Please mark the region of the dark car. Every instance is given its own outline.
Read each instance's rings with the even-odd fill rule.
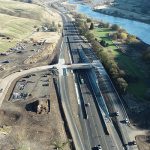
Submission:
[[[98,145],[94,147],[93,146],[92,150],[102,150],[102,149],[101,145]]]

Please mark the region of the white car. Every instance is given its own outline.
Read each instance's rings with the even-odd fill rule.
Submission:
[[[119,116],[119,111],[117,111],[116,114],[116,116]]]
[[[98,149],[96,150],[102,150],[102,149],[101,145],[98,145],[97,147]]]
[[[128,126],[130,123],[127,117],[125,120],[125,122]]]
[[[102,149],[101,145],[98,145],[94,147],[93,146],[92,150],[102,150]]]

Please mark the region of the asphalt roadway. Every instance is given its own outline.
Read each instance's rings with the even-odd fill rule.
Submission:
[[[122,145],[120,142],[114,142],[114,139],[112,139],[112,136],[106,135],[104,132],[103,126],[99,116],[99,113],[96,107],[95,103],[95,99],[93,96],[93,94],[89,88],[89,81],[85,82],[88,84],[82,84],[84,85],[77,84],[81,87],[78,87],[80,94],[81,92],[81,98],[79,99],[83,99],[83,102],[80,103],[83,104],[80,110],[84,109],[83,107],[84,107],[87,114],[88,118],[84,118],[83,115],[80,115],[81,118],[80,118],[83,130],[84,140],[84,144],[87,150],[89,149],[90,150],[95,146],[99,145],[100,144],[104,150],[118,150],[122,149]],[[85,45],[85,42],[79,36],[78,32],[74,26],[75,25],[71,22],[70,22],[68,17],[66,17],[68,20],[64,26],[65,32],[64,31],[64,36],[67,37],[67,41],[69,46],[70,51],[73,64],[74,63],[80,63],[81,61],[80,54],[81,46],[80,46],[83,42]],[[89,103],[91,105],[88,107],[86,107],[85,108],[85,104]],[[78,72],[77,75],[80,75],[80,72]],[[87,77],[84,76],[86,81]],[[117,139],[118,139],[118,137],[114,137]],[[117,144],[119,143],[119,147]],[[117,136],[117,134],[114,135]]]
[[[70,108],[69,103],[70,103],[67,91],[67,86],[66,82],[68,69],[61,66],[65,64],[64,54],[64,50],[69,49],[70,56],[71,62],[76,63],[81,63],[80,52],[81,48],[81,44],[89,49],[91,49],[88,43],[87,45],[78,34],[78,32],[70,20],[70,18],[64,14],[61,14],[63,19],[65,32],[63,34],[64,38],[60,50],[59,62],[57,65],[43,66],[34,68],[20,72],[17,72],[7,77],[0,82],[1,87],[4,90],[0,94],[0,105],[1,105],[9,88],[14,80],[20,77],[30,73],[49,69],[55,67],[57,67],[59,71],[59,77],[60,91],[62,99],[62,103],[72,136],[77,150],[90,150],[96,145],[100,144],[103,150],[119,150],[123,149],[118,137],[114,131],[113,126],[111,126],[111,130],[113,130],[113,135],[105,135],[104,130],[99,114],[100,113],[95,104],[96,99],[94,95],[94,91],[92,91],[91,77],[89,76],[88,71],[80,71],[76,74],[79,80],[83,79],[84,83],[78,82],[81,95],[86,113],[88,117],[84,118],[82,113],[81,117],[81,121],[83,128],[83,132],[84,138],[82,139],[75,123],[72,116],[72,112]],[[118,118],[118,123],[120,127],[125,140],[131,142],[128,133],[128,127],[124,124],[119,122],[127,117],[124,109],[120,99],[116,99],[116,95],[113,95],[116,91],[109,80],[110,85],[104,83],[105,88],[113,88],[112,94],[109,95],[108,97],[112,103],[113,106],[120,112],[120,116]],[[101,66],[98,66],[100,75],[104,77],[103,72],[106,75],[104,68],[102,70]],[[129,147],[129,149],[133,149],[133,147]],[[89,105],[84,105],[89,103]],[[83,109],[81,106],[81,111]]]
[[[128,117],[126,113],[125,109],[120,98],[111,81],[105,70],[102,65],[100,61],[98,67],[97,67],[101,76],[102,76],[104,80],[103,84],[109,91],[109,87],[112,91],[112,93],[107,94],[107,97],[110,101],[112,105],[115,109],[115,111],[119,111],[119,115],[117,118],[118,129],[112,129],[114,128],[113,124],[110,129],[113,130],[113,136],[114,140],[113,141],[114,143],[106,141],[102,140],[95,140],[92,137],[95,132],[95,137],[100,137],[100,135],[103,135],[103,140],[106,135],[99,129],[97,130],[102,132],[99,134],[94,131],[94,128],[92,132],[92,127],[95,128],[95,123],[94,122],[99,119],[95,119],[91,118],[91,121],[88,117],[87,121],[81,121],[83,124],[84,130],[84,134],[86,138],[86,142],[88,143],[84,144],[90,146],[88,147],[92,147],[95,145],[101,144],[104,149],[113,149],[112,147],[116,147],[114,149],[127,149],[132,150],[138,148],[135,146],[130,146],[127,144],[135,139],[130,139],[128,132],[130,132],[132,129],[124,123],[122,122]],[[67,16],[66,17],[68,20],[65,25],[64,28],[66,30],[64,36],[66,36],[70,51],[73,63],[79,63],[81,62],[80,57],[79,50],[81,50],[80,45],[81,45],[85,47],[90,50],[91,50],[91,48],[88,43],[87,45],[82,39],[79,35],[78,32],[74,26],[69,20]],[[90,95],[87,95],[88,92],[87,88],[84,84],[84,87],[81,88],[82,98],[85,100],[89,99],[90,102],[94,102],[94,98]],[[86,113],[87,111],[88,116],[93,116],[91,112],[95,115],[96,112],[93,112],[97,109],[92,106],[95,106],[93,105],[89,105],[93,108],[86,108]],[[119,130],[119,133],[121,133],[120,138],[118,138],[117,131],[115,130]],[[97,125],[99,121],[97,121],[96,124],[98,127],[98,129],[101,125],[102,128],[101,122],[100,124]],[[107,76],[106,80],[105,81],[105,77]],[[92,59],[92,61],[94,60],[96,59]],[[104,99],[106,98],[104,95]],[[109,84],[106,83],[108,82]],[[87,90],[87,91],[83,91],[86,90]],[[122,145],[121,143],[122,140]]]
[[[93,52],[88,48],[90,47],[84,44],[83,46],[85,54],[87,57],[89,62],[93,63],[93,61],[96,61],[95,69],[98,74],[99,80],[100,89],[103,96],[106,101],[109,102],[112,107],[114,112],[118,111],[119,112],[119,116],[116,117],[117,129],[115,130],[118,130],[125,149],[132,150],[136,150],[138,149],[136,145],[134,146],[128,145],[128,143],[136,139],[132,139],[129,134],[132,129],[131,127],[126,124],[125,124],[124,120],[127,118],[129,120],[128,116],[124,107],[123,103],[112,82],[105,69],[102,64],[97,58]]]

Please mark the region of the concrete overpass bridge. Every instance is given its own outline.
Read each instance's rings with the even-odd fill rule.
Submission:
[[[82,63],[72,64],[64,65],[64,68],[69,69],[75,70],[82,69],[91,69],[97,67],[98,67],[98,65],[100,64],[96,63],[92,62],[94,63]]]

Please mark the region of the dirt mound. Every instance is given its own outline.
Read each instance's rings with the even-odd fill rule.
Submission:
[[[39,50],[39,52],[34,55],[33,55],[24,61],[25,64],[30,64],[37,63],[37,62],[47,58],[51,56],[53,52],[54,48],[56,45],[56,43],[52,44],[47,44],[49,45],[45,48],[41,50]]]
[[[37,100],[33,102],[26,105],[26,109],[27,111],[36,112],[38,114],[44,114],[50,112],[50,100],[46,99],[48,100]]]
[[[140,136],[136,136],[136,139],[139,150],[150,150],[150,134],[149,136],[143,135],[138,135]]]

